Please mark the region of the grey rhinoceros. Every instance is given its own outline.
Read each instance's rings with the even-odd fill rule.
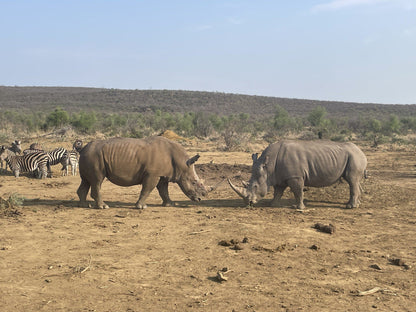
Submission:
[[[260,199],[266,195],[270,186],[274,186],[274,197],[271,203],[272,207],[277,204],[285,190],[288,186],[295,195],[297,209],[305,208],[303,201],[304,186],[317,187],[322,187],[331,185],[343,178],[348,182],[350,189],[350,198],[347,204],[347,208],[353,208],[359,206],[360,182],[366,171],[367,159],[363,152],[354,143],[337,143],[329,141],[297,141],[285,140],[268,145],[258,159],[257,154],[253,154],[252,174],[248,184],[244,187],[237,187],[228,179],[230,185],[236,193],[242,197],[247,205],[255,204]]]
[[[77,191],[80,201],[80,206],[87,207],[86,197],[91,187],[91,196],[95,201],[97,208],[109,208],[104,202],[100,192],[102,181],[106,178],[113,183],[120,186],[129,186],[142,184],[142,189],[136,207],[141,209],[146,207],[146,198],[156,186],[163,201],[163,206],[174,204],[169,197],[168,188],[168,182],[176,182],[187,196],[194,201],[198,201],[207,194],[210,189],[206,188],[195,172],[194,163],[198,160],[199,155],[190,158],[182,146],[163,137],[155,136],[144,139],[124,138],[114,138],[106,140],[92,141],[82,148],[82,144],[78,140],[76,148],[80,153],[79,164],[79,171],[81,179],[81,183]]]

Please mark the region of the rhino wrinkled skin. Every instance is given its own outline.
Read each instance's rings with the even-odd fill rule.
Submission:
[[[270,144],[259,157],[253,153],[252,175],[247,187],[237,187],[229,180],[230,185],[244,200],[250,206],[266,195],[270,186],[274,186],[274,195],[271,205],[276,206],[288,186],[294,194],[296,202],[296,208],[301,209],[305,207],[303,202],[304,196],[303,192],[305,186],[316,187],[330,186],[342,178],[348,182],[350,189],[350,198],[347,204],[347,208],[358,207],[361,190],[360,182],[366,171],[367,159],[363,152],[354,143],[339,143],[328,141],[294,141],[286,140]]]
[[[163,205],[173,205],[168,192],[168,182],[176,182],[185,194],[193,201],[198,201],[209,192],[195,172],[194,164],[200,155],[189,158],[185,150],[182,146],[163,137],[155,136],[144,139],[124,138],[116,138],[93,141],[80,150],[79,167],[81,182],[77,192],[80,200],[80,207],[88,207],[86,197],[91,187],[91,197],[95,200],[96,208],[109,208],[104,202],[100,190],[104,178],[119,186],[129,186],[142,184],[142,189],[136,207],[141,209],[146,207],[146,199],[152,190],[156,187],[163,201]]]

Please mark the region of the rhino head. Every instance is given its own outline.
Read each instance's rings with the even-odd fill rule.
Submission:
[[[213,187],[205,187],[203,182],[196,173],[194,163],[199,159],[200,155],[197,154],[186,161],[186,166],[183,171],[179,176],[176,181],[179,186],[186,196],[188,196],[191,200],[196,201],[201,201],[201,197],[205,197],[208,193],[214,189]]]
[[[233,190],[240,196],[242,197],[246,205],[254,205],[262,198],[267,195],[268,189],[268,184],[267,182],[268,178],[267,169],[267,165],[268,157],[262,158],[263,157],[258,158],[258,153],[252,155],[253,164],[252,167],[252,174],[248,184],[244,182],[244,186],[242,187],[235,186],[228,178],[228,182]]]

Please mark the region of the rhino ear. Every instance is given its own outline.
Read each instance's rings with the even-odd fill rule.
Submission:
[[[186,164],[188,167],[195,163],[199,158],[201,156],[198,154],[194,156],[186,161]]]
[[[258,153],[254,153],[253,152],[252,157],[253,162],[257,161],[258,157]]]

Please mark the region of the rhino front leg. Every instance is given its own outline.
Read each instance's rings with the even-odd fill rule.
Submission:
[[[167,179],[161,178],[157,186],[158,191],[163,201],[162,205],[165,206],[174,206],[174,202],[170,199],[168,191],[168,185],[169,181]]]
[[[158,177],[149,176],[144,179],[141,192],[139,198],[139,199],[136,203],[136,208],[140,209],[144,209],[147,208],[146,201],[147,198],[153,189],[158,185],[160,178]]]
[[[304,193],[303,191],[304,187],[304,183],[303,179],[299,178],[293,178],[295,179],[290,179],[288,182],[288,186],[289,186],[291,190],[294,194],[296,202],[296,208],[299,209],[304,209],[305,207],[303,200],[304,200]]]
[[[283,194],[285,189],[286,189],[286,185],[285,187],[279,186],[275,185],[277,186],[274,186],[274,196],[270,204],[272,207],[277,206]]]

